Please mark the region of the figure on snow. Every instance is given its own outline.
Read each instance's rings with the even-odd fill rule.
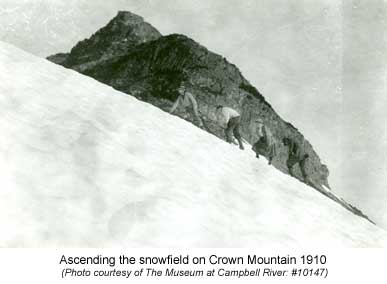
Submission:
[[[172,115],[179,106],[183,107],[186,113],[192,112],[200,127],[204,126],[203,125],[203,122],[199,115],[197,102],[193,95],[189,92],[188,92],[184,86],[180,86],[178,89],[179,95],[177,99],[171,108],[169,112]]]
[[[256,119],[257,125],[257,132],[258,138],[257,142],[253,145],[252,149],[256,152],[256,156],[258,159],[260,154],[268,158],[268,162],[269,166],[272,162],[272,161],[276,154],[276,148],[275,141],[271,132],[269,128],[265,126],[262,119],[258,119],[257,121]]]
[[[240,114],[235,110],[229,107],[227,107],[219,105],[216,109],[216,115],[217,119],[221,126],[225,129],[226,141],[230,143],[235,143],[233,137],[231,136],[233,136],[237,139],[239,146],[239,147],[242,151],[244,148],[242,141],[242,138],[240,132]]]
[[[292,139],[288,137],[284,137],[282,141],[284,145],[288,147],[288,158],[286,163],[289,171],[290,176],[294,176],[293,169],[294,165],[299,164],[302,175],[305,182],[309,183],[309,181],[305,168],[305,163],[309,156],[307,153],[304,153],[303,149],[299,143]]]

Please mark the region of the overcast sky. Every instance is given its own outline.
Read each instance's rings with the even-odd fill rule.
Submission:
[[[330,182],[334,191],[359,207],[387,229],[386,153],[387,147],[386,114],[386,66],[387,28],[385,20],[387,16],[386,5],[384,1],[343,1],[329,0],[314,1],[310,0],[148,0],[66,0],[0,0],[0,39],[14,44],[39,56],[45,56],[58,52],[69,51],[76,42],[89,36],[115,16],[118,10],[127,10],[142,16],[163,34],[178,33],[186,34],[211,50],[224,56],[239,67],[246,78],[261,91],[279,114],[298,128],[312,144],[322,160],[330,169]]]

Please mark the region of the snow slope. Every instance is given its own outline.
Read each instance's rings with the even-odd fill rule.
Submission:
[[[356,216],[316,191],[267,165],[264,159],[257,160],[251,151],[240,151],[236,146],[230,145],[180,119],[113,89],[90,78],[28,54],[5,43],[0,43],[0,171],[1,175],[0,206],[0,246],[24,247],[71,246],[83,247],[96,246],[184,246],[204,247],[286,246],[351,247],[386,246],[386,233],[364,219]]]

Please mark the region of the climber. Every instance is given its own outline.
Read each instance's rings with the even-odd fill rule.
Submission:
[[[194,116],[198,122],[199,126],[201,127],[203,126],[203,122],[199,115],[197,102],[193,95],[189,92],[188,92],[184,86],[180,86],[178,89],[179,95],[177,99],[171,108],[169,112],[171,114],[173,114],[179,105],[183,107],[184,108],[186,113],[190,112],[191,110],[190,111],[191,107],[194,115]]]
[[[216,107],[216,117],[221,126],[221,127],[225,128],[226,141],[229,143],[235,143],[233,138],[232,133],[237,140],[239,144],[239,148],[244,151],[244,147],[242,142],[242,138],[240,132],[240,114],[235,110],[231,108],[220,105]]]
[[[300,167],[301,171],[304,181],[308,183],[309,182],[309,178],[308,178],[306,173],[305,166],[306,159],[308,159],[309,155],[305,153],[304,152],[299,143],[298,143],[294,140],[288,137],[284,137],[282,141],[284,145],[288,147],[288,158],[286,163],[289,171],[290,176],[294,176],[293,171],[293,166],[298,163]]]
[[[265,126],[262,119],[260,118],[256,120],[257,124],[257,129],[258,141],[253,145],[252,150],[256,152],[256,156],[258,159],[260,154],[267,157],[268,158],[268,162],[269,166],[272,162],[272,161],[276,154],[276,148],[275,141],[271,132],[268,127]]]

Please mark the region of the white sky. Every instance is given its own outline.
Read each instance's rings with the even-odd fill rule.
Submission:
[[[386,5],[381,1],[368,1],[361,5],[361,1],[345,1],[345,6],[340,5],[342,1],[257,0],[208,0],[204,1],[184,0],[122,0],[102,1],[70,0],[66,1],[44,0],[0,0],[0,40],[8,41],[37,55],[46,56],[56,52],[67,51],[78,41],[90,35],[109,21],[120,10],[127,10],[142,16],[163,34],[178,33],[186,34],[211,50],[224,56],[239,67],[246,78],[258,88],[281,116],[296,126],[308,139],[330,170],[330,182],[333,190],[358,206],[379,223],[387,227],[387,192],[383,189],[386,182],[386,146],[385,113],[386,99],[383,95],[386,85]]]

